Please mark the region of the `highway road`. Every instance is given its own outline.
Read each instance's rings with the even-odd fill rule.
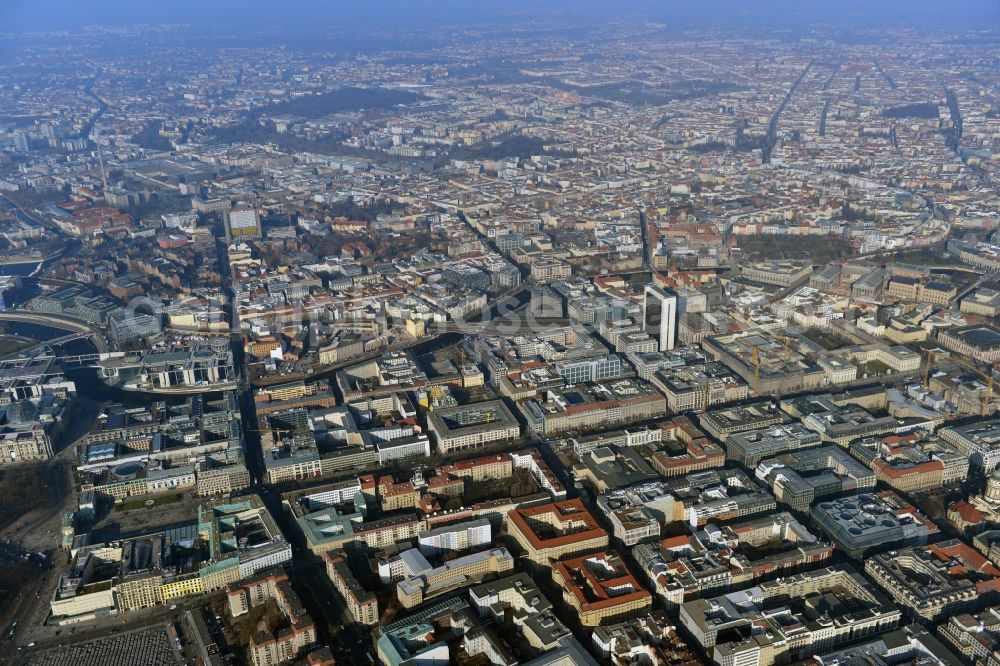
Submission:
[[[55,588],[62,566],[53,566],[45,569],[23,589],[13,612],[6,620],[5,629],[14,622],[18,622],[11,639],[0,642],[0,663],[5,663],[15,651],[17,646],[27,642],[24,637],[38,627],[47,615],[49,598]],[[53,463],[49,471],[52,495],[61,499],[43,510],[38,516],[6,533],[5,537],[12,543],[19,543],[28,535],[37,535],[47,529],[56,533],[52,537],[53,545],[58,546],[58,530],[52,527],[66,506],[65,498],[70,494],[69,465],[63,462]],[[62,553],[55,547],[51,552],[51,558],[62,557]]]

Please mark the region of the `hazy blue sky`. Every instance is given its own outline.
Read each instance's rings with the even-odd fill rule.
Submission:
[[[984,28],[997,27],[1000,20],[1000,0],[703,0],[683,2],[644,0],[513,0],[483,3],[472,0],[41,0],[0,0],[0,30],[73,29],[90,23],[120,24],[183,22],[254,27],[278,26],[285,23],[314,26],[363,23],[386,27],[395,21],[433,21],[455,23],[499,13],[523,14],[567,10],[578,16],[582,13],[604,14],[628,11],[676,24],[722,21],[786,20],[790,24],[819,19],[864,25],[900,22],[920,26],[949,22]]]

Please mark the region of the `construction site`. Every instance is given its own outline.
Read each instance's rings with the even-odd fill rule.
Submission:
[[[722,362],[743,378],[750,386],[755,395],[773,394],[778,395],[811,390],[821,387],[826,383],[826,373],[822,367],[800,350],[803,346],[800,341],[805,339],[784,329],[773,331],[754,330],[747,332],[709,337],[703,343],[703,348],[716,360]]]

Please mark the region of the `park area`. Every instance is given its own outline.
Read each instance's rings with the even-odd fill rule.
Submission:
[[[835,260],[853,256],[853,247],[849,240],[839,237],[812,235],[780,236],[774,234],[765,236],[738,236],[737,246],[742,250],[743,256],[753,261],[797,259],[808,256],[814,264],[824,264]]]

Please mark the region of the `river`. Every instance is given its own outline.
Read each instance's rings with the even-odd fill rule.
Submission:
[[[188,396],[176,394],[157,394],[126,390],[112,386],[103,381],[95,367],[77,367],[65,369],[65,375],[75,382],[78,395],[101,403],[109,401],[119,402],[129,407],[147,406],[156,401],[162,401],[172,404],[184,403]],[[4,327],[7,331],[42,341],[63,336],[66,331],[36,324],[16,323],[6,323]],[[61,346],[62,355],[79,355],[96,353],[96,349],[88,339],[79,339]]]
[[[25,263],[0,263],[0,275],[15,276],[24,277],[32,275],[39,267],[42,262],[29,262]]]

